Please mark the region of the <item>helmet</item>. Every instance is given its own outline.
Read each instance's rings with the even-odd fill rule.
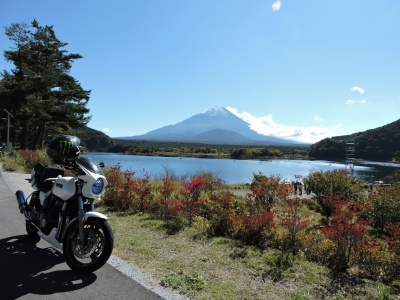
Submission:
[[[62,135],[64,136],[57,137],[51,140],[46,146],[46,151],[47,155],[51,161],[57,164],[65,164],[74,163],[80,155],[80,139],[74,136],[66,135]]]

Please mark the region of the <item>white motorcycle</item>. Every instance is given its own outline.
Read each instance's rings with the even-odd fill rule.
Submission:
[[[56,139],[58,153],[64,153],[63,163],[72,172],[73,176],[64,176],[64,167],[57,164],[47,165],[45,166],[39,163],[33,168],[30,181],[35,191],[25,199],[24,191],[19,190],[15,193],[20,211],[25,216],[27,234],[33,238],[41,237],[55,247],[63,251],[63,255],[68,266],[73,270],[80,273],[91,273],[102,267],[107,261],[112,253],[114,241],[113,233],[105,215],[94,211],[94,201],[99,199],[104,192],[108,183],[100,166],[90,158],[84,157],[79,157],[79,150],[74,152],[74,156],[78,155],[78,158],[68,161],[65,157],[65,137],[71,142],[71,136],[63,136],[64,139]],[[79,139],[73,137],[72,142],[79,144]],[[72,146],[68,144],[67,148]]]

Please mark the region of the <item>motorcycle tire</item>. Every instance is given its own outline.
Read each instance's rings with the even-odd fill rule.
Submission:
[[[102,267],[107,261],[111,255],[114,243],[114,238],[112,230],[109,224],[106,220],[97,218],[90,218],[84,223],[85,239],[84,247],[80,245],[79,240],[78,222],[68,228],[65,234],[63,245],[63,255],[68,266],[75,272],[83,274],[91,273]]]

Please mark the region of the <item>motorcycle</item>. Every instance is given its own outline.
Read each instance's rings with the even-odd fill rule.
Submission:
[[[39,163],[33,168],[29,181],[35,191],[26,198],[22,190],[15,191],[20,212],[25,216],[27,235],[38,240],[38,236],[62,251],[67,265],[73,270],[80,273],[91,273],[102,267],[108,260],[113,250],[114,238],[112,230],[105,215],[94,211],[94,201],[99,199],[104,193],[108,183],[100,166],[90,158],[84,157],[78,157],[75,162],[65,167],[57,164],[44,165]],[[70,171],[74,176],[64,176],[65,168]]]

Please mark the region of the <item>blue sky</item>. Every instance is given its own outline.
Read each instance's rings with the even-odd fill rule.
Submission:
[[[283,0],[279,1],[259,0],[141,0],[88,1],[0,0],[0,51],[8,50],[12,44],[5,35],[3,27],[22,22],[29,23],[35,18],[41,26],[52,25],[58,39],[69,44],[64,49],[71,53],[80,53],[84,58],[73,62],[71,73],[81,84],[84,89],[92,90],[88,107],[92,116],[89,127],[103,131],[111,137],[138,135],[168,125],[175,124],[214,106],[224,106],[250,123],[252,128],[261,133],[310,142],[315,142],[329,136],[349,134],[385,125],[400,119],[400,0]],[[2,56],[0,69],[11,69]]]

